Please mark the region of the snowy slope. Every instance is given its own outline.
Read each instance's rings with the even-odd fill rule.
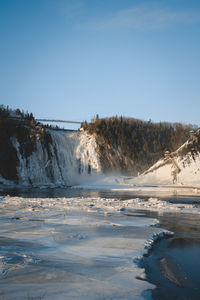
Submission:
[[[200,130],[196,130],[198,131],[184,144],[180,148],[174,152],[169,154],[165,158],[160,160],[140,176],[137,181],[141,184],[165,184],[167,185],[172,184],[195,185],[200,185]]]

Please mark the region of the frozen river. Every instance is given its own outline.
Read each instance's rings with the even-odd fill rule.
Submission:
[[[171,232],[174,228],[169,226],[172,213],[174,217],[172,224],[183,213],[190,211],[195,215],[199,214],[199,196],[154,196],[150,193],[142,192],[109,191],[65,189],[13,189],[1,192],[0,204],[0,299],[115,299],[151,299],[151,290],[156,289],[155,283],[148,268],[146,281],[146,274],[141,262],[144,254],[149,253],[154,241],[165,236],[172,237]],[[159,226],[158,219],[162,220],[165,214],[164,226]]]

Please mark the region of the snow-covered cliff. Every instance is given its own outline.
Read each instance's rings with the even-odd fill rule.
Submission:
[[[64,131],[46,130],[50,136],[50,140],[48,144],[39,139],[36,142],[36,149],[27,158],[20,152],[20,143],[16,137],[11,137],[11,141],[16,151],[18,159],[17,173],[18,179],[17,184],[24,185],[32,185],[36,186],[47,185],[72,185],[82,183],[96,174],[100,173],[101,170],[99,160],[96,151],[96,144],[95,139],[84,132],[80,132],[76,131],[72,132],[68,131]],[[4,180],[1,175],[1,182],[6,183],[11,183],[11,182]]]
[[[160,160],[140,176],[137,180],[140,184],[162,184],[167,185],[171,184],[190,185],[200,185],[200,128],[192,137],[177,150],[169,154],[167,154],[165,158]]]
[[[87,131],[69,131],[59,130],[55,128],[48,128],[35,120],[31,114],[25,114],[17,110],[13,111],[0,106],[0,184],[14,184],[39,186],[44,185],[75,185],[90,181],[101,173],[116,170],[118,173],[132,170],[131,176],[143,163],[143,158],[149,154],[148,164],[144,164],[141,170],[153,163],[156,159],[152,159],[156,150],[156,139],[149,139],[149,144],[142,143],[142,147],[139,141],[149,134],[149,128],[147,125],[143,126],[144,132],[143,137],[138,133],[136,144],[127,142],[134,136],[127,135],[127,131],[120,131],[120,127],[126,128],[122,119],[101,120],[99,127],[95,122],[92,126],[93,131],[89,131],[86,126]],[[146,171],[140,177],[134,177],[124,179],[124,183],[141,185],[174,184],[199,184],[200,172],[200,130],[197,130],[195,134],[184,144],[176,151],[168,154]],[[178,133],[186,135],[186,128],[178,130],[180,126],[176,127],[175,134],[174,133],[172,126],[166,129],[164,125],[164,132],[161,136],[167,133],[172,135],[174,140]],[[166,148],[171,145],[166,138],[161,142],[158,138],[159,151]],[[158,136],[161,129],[157,126],[157,130]],[[152,124],[152,132],[154,132],[154,125]],[[113,128],[117,130],[113,134]],[[101,133],[105,130],[106,134]],[[126,139],[122,138],[126,135]],[[141,123],[136,122],[136,125]]]

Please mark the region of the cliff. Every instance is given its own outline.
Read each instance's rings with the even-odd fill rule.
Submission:
[[[94,119],[90,124],[84,123],[82,124],[83,128],[87,131],[87,133],[95,137],[97,145],[97,150],[100,160],[103,172],[119,172],[125,174],[136,176],[146,170],[162,157],[166,150],[174,151],[182,145],[189,138],[189,131],[194,127],[191,125],[183,125],[179,123],[173,123],[159,122],[161,123],[146,122],[138,119],[119,117],[111,117],[113,118]]]
[[[55,128],[49,128],[36,121],[32,114],[24,113],[19,110],[13,111],[0,106],[0,184],[13,184],[31,186],[49,185],[63,186],[76,185],[88,180],[91,181],[97,175],[108,172],[116,172],[136,176],[141,172],[140,180],[154,183],[158,181],[163,183],[182,182],[186,175],[182,176],[189,166],[193,175],[199,172],[199,131],[190,139],[185,143],[188,138],[191,125],[184,126],[178,123],[161,123],[145,122],[140,120],[127,118],[117,117],[102,119],[95,119],[89,124],[83,122],[82,127],[83,131],[66,131]],[[164,153],[167,148],[171,154],[162,159]]]
[[[74,131],[74,132],[58,130],[48,128],[37,122],[32,115],[14,112],[5,109],[1,109],[0,120],[0,139],[1,143],[0,152],[0,184],[16,184],[29,186],[52,185],[62,185],[67,186],[81,183],[92,175],[98,174],[101,170],[100,165],[96,151],[96,143],[94,138],[85,132]]]

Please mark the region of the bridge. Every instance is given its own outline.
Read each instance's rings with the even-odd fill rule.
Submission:
[[[50,119],[35,119],[36,121],[41,122],[48,122],[61,123],[74,124],[81,125],[82,122],[80,121],[63,120]],[[20,117],[14,116],[9,116],[8,119],[15,120],[19,120],[26,121],[26,119],[22,117],[18,116]],[[57,127],[53,128],[52,126],[52,130],[58,130],[75,131],[73,130],[77,131],[77,129],[73,129],[59,128],[60,127],[56,128]]]
[[[81,124],[82,122],[77,121],[63,120],[48,119],[36,119],[36,121],[41,122],[50,122],[61,123],[76,124]]]

